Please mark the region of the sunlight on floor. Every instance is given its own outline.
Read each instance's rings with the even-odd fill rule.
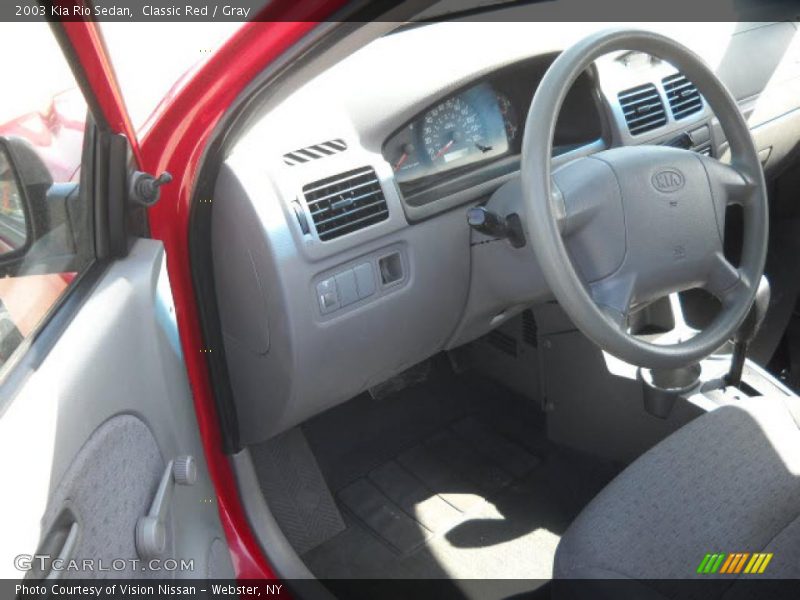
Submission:
[[[455,579],[485,578],[516,579],[549,579],[552,575],[553,560],[560,536],[544,528],[538,528],[528,532],[515,530],[514,525],[490,502],[484,501],[477,510],[470,514],[466,520],[439,536],[440,540],[431,540],[428,544],[429,551],[446,575]],[[417,520],[421,520],[421,515],[417,514]],[[526,551],[520,552],[520,546]]]

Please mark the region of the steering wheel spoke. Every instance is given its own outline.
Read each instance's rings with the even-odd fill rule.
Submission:
[[[722,302],[723,306],[731,305],[740,300],[742,295],[746,295],[749,288],[747,279],[741,270],[734,266],[719,252],[715,257],[710,270],[706,278],[703,288]]]
[[[701,157],[708,173],[718,210],[722,210],[729,205],[745,205],[753,199],[758,191],[758,183],[735,166],[723,163],[713,158],[707,157]]]
[[[631,307],[635,294],[635,275],[613,276],[590,285],[589,290],[593,300],[606,318],[622,331],[626,329]]]
[[[728,205],[746,205],[754,198],[757,192],[758,184],[749,178],[743,175],[731,167],[728,167],[731,179],[727,186],[727,192],[726,197]],[[732,173],[734,173],[740,178],[737,181]]]

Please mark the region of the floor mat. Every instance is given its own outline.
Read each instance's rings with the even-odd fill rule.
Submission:
[[[313,455],[300,429],[294,428],[258,445],[251,446],[250,451],[263,494],[273,514],[287,539],[298,554],[302,554],[323,543],[343,530],[345,526],[339,511]]]
[[[532,588],[551,577],[554,552],[561,535],[583,506],[619,471],[617,466],[548,443],[539,409],[500,386],[476,376],[440,377],[380,401],[362,396],[307,423],[302,428],[341,509],[346,529],[301,557],[315,575],[324,579],[349,578],[475,579],[482,578],[531,580]]]
[[[470,518],[470,514],[480,514],[487,499],[510,485],[516,477],[522,476],[537,466],[539,460],[520,446],[500,436],[475,419],[469,417],[434,435],[423,443],[408,450],[338,492],[338,500],[369,529],[400,554],[409,554],[435,536],[446,533]]]

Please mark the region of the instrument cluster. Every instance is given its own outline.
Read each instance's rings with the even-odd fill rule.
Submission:
[[[482,82],[444,100],[413,120],[393,135],[384,145],[383,154],[394,170],[396,179],[400,184],[420,180],[469,165],[494,159],[508,154],[519,131],[519,124],[515,107],[507,95],[498,91],[488,82]]]
[[[416,205],[433,202],[442,197],[518,171],[525,120],[533,96],[553,57],[538,57],[497,71],[451,95],[437,101],[391,135],[383,145],[383,155],[394,171],[396,180],[405,202]],[[565,98],[556,124],[553,141],[554,157],[594,142],[603,137],[601,110],[597,87],[592,69],[587,69],[575,82]]]

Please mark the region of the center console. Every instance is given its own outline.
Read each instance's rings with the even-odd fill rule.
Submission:
[[[722,406],[735,405],[753,397],[791,397],[793,392],[760,366],[748,359],[743,362],[740,381],[730,382],[734,343],[729,342],[712,355],[694,365],[674,371],[640,369],[603,351],[576,329],[556,303],[537,306],[533,312],[538,328],[539,344],[536,350],[541,382],[539,390],[533,390],[530,397],[541,397],[547,416],[548,437],[554,442],[623,463],[630,462],[661,440],[692,420]],[[680,297],[673,295],[646,309],[632,319],[635,334],[655,343],[674,343],[694,335],[694,329],[686,323]]]

